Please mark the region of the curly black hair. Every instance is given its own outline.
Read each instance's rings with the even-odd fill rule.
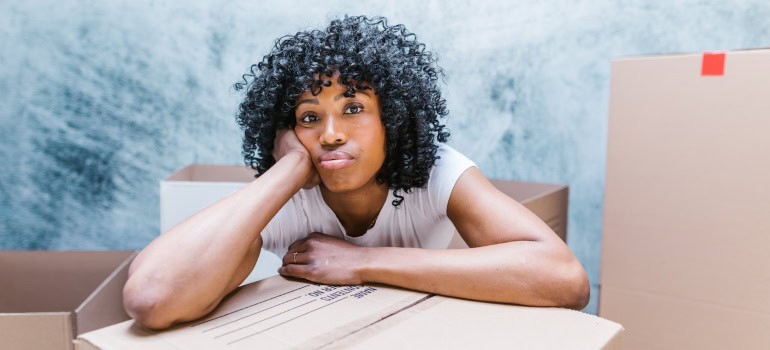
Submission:
[[[442,68],[437,65],[437,57],[429,51],[401,24],[389,26],[384,17],[344,16],[346,18],[333,20],[325,30],[304,31],[278,38],[271,52],[260,62],[251,66],[250,73],[243,75],[243,81],[235,84],[235,90],[247,89],[245,99],[240,105],[237,121],[244,132],[242,149],[246,164],[257,171],[257,177],[276,163],[272,153],[277,129],[294,127],[296,123],[294,113],[298,97],[306,90],[316,96],[324,86],[330,86],[331,82],[322,80],[323,76],[332,77],[335,72],[339,72],[338,82],[348,87],[346,95],[351,96],[358,90],[370,88],[360,83],[367,82],[380,97],[382,109],[381,118],[386,131],[386,156],[383,166],[376,176],[376,181],[387,184],[397,198],[392,204],[398,207],[404,198],[397,192],[402,190],[408,193],[413,188],[426,186],[431,168],[438,158],[436,141],[446,142],[450,134],[440,120],[448,115],[446,102],[441,96],[437,84],[438,78],[444,76]]]

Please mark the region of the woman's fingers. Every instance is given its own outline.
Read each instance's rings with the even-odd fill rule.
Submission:
[[[287,250],[287,253],[307,251],[308,247],[308,240],[312,237],[307,237],[303,238],[296,241],[290,244]]]
[[[283,257],[282,260],[284,266],[290,264],[303,264],[307,263],[308,258],[307,253],[309,246],[308,241],[314,237],[311,235],[309,236],[298,240],[294,242],[288,247],[287,252]]]
[[[297,151],[307,153],[307,151],[302,145],[296,136],[295,132],[291,129],[280,129],[276,130],[276,134],[274,142],[273,156],[276,161],[281,158],[289,152],[293,151]]]
[[[303,188],[308,189],[312,188],[320,184],[320,178],[311,161],[309,152],[300,141],[293,129],[277,129],[276,133],[272,155],[276,162],[290,152],[298,152],[306,155],[312,172],[303,187]]]
[[[309,261],[307,252],[288,252],[282,257],[283,266],[291,264],[305,264]]]
[[[283,276],[300,278],[307,279],[309,267],[307,265],[293,264],[285,265],[278,269],[278,273]]]

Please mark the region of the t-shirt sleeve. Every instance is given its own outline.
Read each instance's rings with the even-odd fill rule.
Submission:
[[[454,186],[459,178],[468,168],[477,166],[474,162],[446,144],[439,144],[439,148],[436,155],[440,157],[436,162],[431,171],[428,183],[428,191],[432,206],[435,210],[435,214],[441,216],[445,216],[449,199]]]
[[[302,230],[303,225],[307,223],[306,217],[302,211],[301,204],[299,203],[302,199],[295,195],[284,205],[263,230],[261,234],[263,241],[263,249],[270,251],[280,257],[284,256],[289,245],[300,238],[300,232],[307,232],[307,230]]]

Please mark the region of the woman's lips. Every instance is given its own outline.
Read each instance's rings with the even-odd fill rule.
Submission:
[[[319,166],[325,169],[334,170],[343,168],[353,163],[353,158],[350,154],[343,151],[333,151],[322,154],[319,158]]]

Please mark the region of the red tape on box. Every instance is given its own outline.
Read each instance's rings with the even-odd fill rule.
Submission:
[[[724,52],[717,52],[713,53],[704,53],[702,61],[701,74],[703,76],[722,76],[724,72],[725,59],[726,55]]]

